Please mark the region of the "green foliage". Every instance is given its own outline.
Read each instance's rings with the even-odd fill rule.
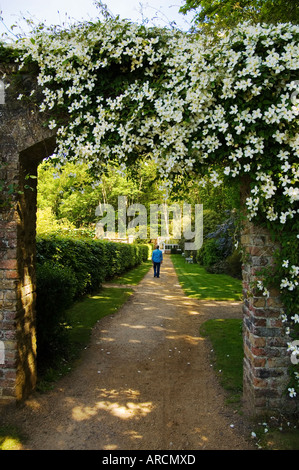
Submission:
[[[242,320],[238,319],[213,319],[203,323],[200,329],[201,334],[208,337],[212,343],[213,351],[214,367],[217,372],[223,387],[231,393],[234,398],[238,397],[240,401],[243,385],[243,355]]]
[[[125,272],[118,276],[114,277],[114,278],[107,281],[107,286],[114,284],[121,286],[122,285],[136,285],[142,280],[144,276],[152,266],[152,263],[150,259],[148,261],[144,261],[139,265]]]
[[[202,247],[198,250],[197,257],[197,262],[202,265],[206,267],[210,266],[216,263],[222,259],[222,255],[218,245],[218,243],[216,239],[208,239],[206,240],[205,240]]]
[[[18,190],[17,184],[15,183],[9,182],[7,178],[7,163],[4,163],[0,161],[0,208],[2,209],[6,209],[11,205],[13,198]]]
[[[240,278],[241,280],[242,276],[242,257],[241,253],[237,250],[234,250],[232,254],[226,258],[227,267],[225,272],[233,277]]]
[[[230,215],[230,217],[219,223],[221,219],[219,215],[213,211],[206,211],[203,218],[204,222],[204,238],[203,245],[197,252],[195,261],[205,267],[209,273],[217,273],[215,274],[225,273],[237,278],[241,279],[241,268],[242,264],[241,255],[234,247],[235,238],[238,239],[237,218],[234,210]]]
[[[171,198],[174,200],[183,200],[190,204],[203,204],[204,215],[204,230],[209,221],[210,217],[215,218],[218,222],[218,224],[222,222],[225,212],[240,208],[240,182],[236,181],[234,183],[225,184],[225,182],[221,185],[214,185],[207,177],[203,177],[199,185],[197,180],[180,179],[171,194]],[[208,233],[213,231],[211,228]]]
[[[169,192],[185,179],[202,183],[201,176],[208,175],[211,183],[217,187],[225,181],[232,186],[237,181],[249,181],[250,187],[244,203],[248,219],[258,224],[267,224],[275,239],[282,243],[283,262],[289,261],[289,269],[285,270],[279,259],[275,286],[284,294],[287,318],[297,320],[298,305],[293,294],[298,284],[298,258],[292,266],[293,247],[298,247],[297,231],[292,232],[298,215],[298,82],[298,27],[289,23],[281,23],[274,25],[244,23],[231,30],[237,21],[240,10],[264,20],[275,14],[280,21],[286,17],[295,23],[298,19],[298,2],[261,0],[235,2],[231,0],[216,2],[205,0],[206,15],[220,20],[227,19],[227,27],[216,36],[204,34],[186,34],[177,30],[150,28],[111,18],[104,22],[81,23],[66,30],[52,28],[46,30],[41,26],[30,39],[20,39],[14,46],[20,53],[19,71],[29,64],[39,70],[37,82],[42,89],[43,97],[39,107],[40,111],[49,111],[53,118],[47,124],[50,129],[57,129],[55,154],[62,165],[69,161],[76,163],[85,162],[94,176],[101,175],[108,164],[117,162],[120,168],[142,161],[147,154],[154,160]],[[25,99],[30,100],[32,90],[24,90]],[[190,6],[197,6],[200,2],[190,2]],[[289,242],[284,238],[283,232],[288,234]]]
[[[209,209],[204,209],[203,212],[203,236],[205,237],[209,234],[215,231],[217,227],[223,220],[223,216],[224,218],[223,212],[216,212],[215,210]]]
[[[64,223],[77,227],[95,222],[95,209],[99,201],[101,194],[99,188],[93,187],[93,181],[87,173],[87,165],[79,165],[67,164],[63,171],[58,171],[54,169],[50,162],[46,161],[38,167],[38,195],[37,204],[40,212],[50,208],[55,219],[65,221]]]
[[[52,362],[59,351],[60,355],[66,348],[66,333],[65,324],[66,320],[65,311],[72,303],[75,294],[77,281],[70,267],[63,267],[48,261],[43,264],[37,264],[37,299],[36,303],[37,317],[36,323],[37,333],[37,344],[38,364]]]
[[[201,28],[206,28],[212,26],[219,28],[234,28],[239,22],[249,21],[253,23],[281,23],[290,22],[296,24],[299,22],[299,7],[298,0],[238,0],[227,0],[223,1],[215,0],[185,0],[185,4],[180,8],[180,12],[185,14],[190,11],[195,10],[193,22]]]
[[[80,240],[75,240],[62,237],[50,236],[37,239],[37,262],[41,264],[47,261],[54,263],[59,266],[70,268],[74,274],[76,279],[76,283],[75,298],[85,294],[100,285],[104,278],[104,271],[101,265],[101,256],[97,260],[94,253],[91,245]],[[99,245],[98,250],[100,256],[101,245]]]
[[[6,425],[0,427],[0,450],[13,450],[13,451],[22,449],[22,443],[24,443],[26,439],[25,435],[21,432],[19,428],[14,425]]]
[[[38,208],[37,233],[41,235],[53,232],[67,231],[84,227],[89,227],[94,231],[94,224],[98,221],[94,211],[100,202],[110,204],[116,209],[118,205],[118,196],[126,196],[128,205],[139,203],[144,205],[148,211],[150,203],[161,203],[163,199],[156,178],[156,164],[147,158],[138,169],[131,168],[124,172],[117,166],[108,165],[105,172],[99,181],[94,179],[88,172],[88,166],[84,164],[78,164],[68,163],[58,171],[49,160],[44,162],[38,167],[38,191],[37,204]]]
[[[192,264],[187,263],[182,255],[171,255],[171,257],[179,279],[185,294],[193,298],[205,300],[241,300],[242,296],[242,286],[241,281],[225,274],[211,274],[207,272],[205,268],[196,263]]]
[[[38,236],[44,236],[52,234],[58,234],[71,232],[74,233],[75,231],[75,226],[66,219],[57,219],[54,214],[50,206],[41,209],[37,209],[37,216],[36,229]]]
[[[99,288],[104,281],[122,273],[148,259],[148,245],[113,243],[115,242],[104,242],[96,240],[73,239],[66,237],[61,237],[54,235],[37,238],[37,262],[41,264],[50,261],[60,266],[70,268],[76,277],[76,285],[75,298],[91,292]]]

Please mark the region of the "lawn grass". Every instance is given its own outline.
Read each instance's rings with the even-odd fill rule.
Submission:
[[[116,284],[123,285],[121,284],[137,285],[143,278],[147,272],[148,272],[152,265],[152,262],[149,260],[144,262],[135,268],[132,269],[126,272],[119,276],[114,277],[114,278],[106,283],[106,285],[112,284]]]
[[[242,319],[212,319],[203,323],[200,329],[200,333],[204,336],[209,338],[212,348],[213,365],[222,386],[228,393],[228,402],[233,403],[239,403],[241,398],[243,387],[243,350],[242,323]]]
[[[0,426],[0,450],[21,450],[22,448],[22,442],[24,442],[25,438],[18,428],[10,425]]]
[[[142,279],[151,267],[151,262],[147,261],[110,281],[97,294],[85,297],[82,301],[78,301],[68,309],[67,314],[68,322],[71,324],[70,337],[71,342],[82,348],[88,344],[91,332],[96,322],[105,316],[115,313],[129,298],[133,291],[129,288],[121,287],[121,285],[137,285]],[[109,287],[109,284],[118,284],[120,287]]]
[[[120,287],[109,287],[109,283],[107,283],[108,287],[101,288],[97,293],[87,296],[76,302],[67,310],[66,314],[67,318],[66,327],[67,338],[66,345],[67,350],[63,357],[57,357],[56,363],[49,366],[40,365],[39,370],[37,389],[40,393],[49,390],[59,378],[69,372],[76,365],[76,360],[80,358],[80,353],[89,343],[91,332],[97,321],[106,316],[115,313],[129,298],[133,292],[129,287],[121,287],[121,285],[137,285],[151,267],[151,262],[147,261],[118,277],[111,280],[110,284],[119,284]]]
[[[201,300],[219,300],[238,301],[242,299],[242,285],[241,280],[237,279],[225,274],[211,274],[206,271],[205,268],[196,263],[190,264],[185,261],[185,258],[180,255],[171,255],[171,259],[174,265],[180,283],[184,291],[187,296]]]
[[[71,343],[78,345],[79,348],[85,347],[89,341],[91,332],[97,321],[106,316],[115,313],[129,298],[133,291],[128,288],[114,288],[106,287],[101,289],[99,293],[87,297],[82,300],[77,302],[67,310],[67,316],[68,321],[71,325],[69,335]]]

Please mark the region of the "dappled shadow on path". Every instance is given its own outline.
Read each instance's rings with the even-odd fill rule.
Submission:
[[[209,346],[199,332],[200,323],[209,318],[241,317],[241,305],[237,302],[207,302],[190,299],[184,296],[170,259],[166,257],[160,279],[155,279],[151,270],[139,285],[134,288],[134,294],[116,314],[100,320],[94,329],[91,342],[75,370],[60,381],[55,390],[43,396],[38,395],[28,400],[21,413],[23,427],[30,436],[26,448],[33,449],[163,450],[230,449],[243,449],[250,448],[239,432],[237,423],[232,429],[231,417],[224,405],[224,396],[220,390],[209,362]]]

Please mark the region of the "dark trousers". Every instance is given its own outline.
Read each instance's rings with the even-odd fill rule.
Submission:
[[[154,268],[154,277],[159,277],[160,271],[160,264],[162,263],[158,262],[154,262],[153,264]]]

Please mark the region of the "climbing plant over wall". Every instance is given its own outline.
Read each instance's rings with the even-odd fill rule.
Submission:
[[[215,186],[226,182],[232,183],[245,177],[250,180],[250,191],[245,202],[249,219],[267,226],[275,239],[281,243],[282,248],[277,255],[276,271],[269,274],[281,291],[286,309],[282,318],[288,325],[291,342],[299,325],[298,306],[298,275],[299,271],[298,246],[298,174],[299,137],[298,132],[299,49],[298,45],[299,27],[291,24],[255,25],[243,24],[217,38],[167,29],[149,28],[109,17],[105,22],[79,24],[66,30],[44,29],[36,30],[35,35],[19,40],[14,47],[18,51],[20,68],[32,64],[38,67],[37,83],[44,96],[39,104],[41,112],[52,112],[47,126],[57,131],[56,158],[60,165],[67,161],[86,162],[94,178],[104,170],[108,162],[115,160],[126,167],[148,156],[157,162],[160,174],[170,191],[184,179],[190,178],[203,185],[207,174]],[[267,275],[261,275],[258,287],[268,296]],[[294,397],[298,384],[296,380],[290,392]]]

